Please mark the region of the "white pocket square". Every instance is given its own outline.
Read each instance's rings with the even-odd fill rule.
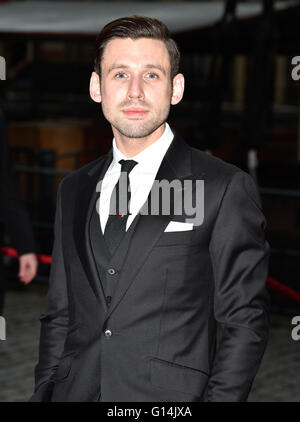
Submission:
[[[173,221],[170,221],[164,232],[169,232],[184,231],[193,230],[193,223],[189,223]]]

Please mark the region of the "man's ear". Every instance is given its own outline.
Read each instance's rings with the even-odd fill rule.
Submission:
[[[178,104],[181,100],[183,96],[184,90],[184,78],[183,74],[179,73],[173,79],[173,86],[172,91],[171,104],[174,105]]]
[[[89,88],[90,96],[92,99],[94,101],[98,103],[102,102],[101,101],[100,84],[99,76],[96,72],[92,72],[90,80],[90,84]]]

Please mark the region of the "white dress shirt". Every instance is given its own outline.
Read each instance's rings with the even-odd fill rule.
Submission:
[[[113,150],[113,159],[102,181],[99,203],[100,211],[99,215],[101,228],[103,233],[109,216],[110,200],[114,187],[120,177],[121,167],[119,160],[123,159],[128,160],[135,160],[138,164],[133,168],[129,174],[131,193],[130,207],[129,212],[131,213],[128,217],[126,225],[126,231],[145,202],[149,194],[162,160],[174,137],[174,135],[166,121],[164,132],[160,138],[152,144],[133,157],[127,157],[118,149],[114,137],[112,142]]]

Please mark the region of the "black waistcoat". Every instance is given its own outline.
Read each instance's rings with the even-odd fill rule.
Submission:
[[[125,233],[119,245],[113,254],[111,255],[104,238],[100,224],[99,215],[96,209],[96,200],[99,198],[94,195],[93,199],[94,203],[89,224],[89,233],[90,245],[96,266],[99,278],[99,282],[102,286],[106,299],[108,305],[109,305],[119,280],[120,273],[126,258],[130,243],[130,240],[139,217],[139,213],[134,219]]]

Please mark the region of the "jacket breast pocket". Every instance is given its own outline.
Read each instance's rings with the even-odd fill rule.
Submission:
[[[172,390],[175,390],[184,393],[188,393],[197,396],[201,399],[208,380],[208,374],[199,370],[153,357],[150,360],[150,375],[151,383],[155,386]]]
[[[188,230],[186,231],[185,231],[163,232],[156,244],[156,246],[183,245],[188,245],[191,241],[193,237],[193,230]]]
[[[75,353],[74,353],[63,356],[60,360],[59,365],[56,371],[52,377],[52,381],[57,382],[61,382],[65,380],[69,375],[72,365],[72,363]]]

